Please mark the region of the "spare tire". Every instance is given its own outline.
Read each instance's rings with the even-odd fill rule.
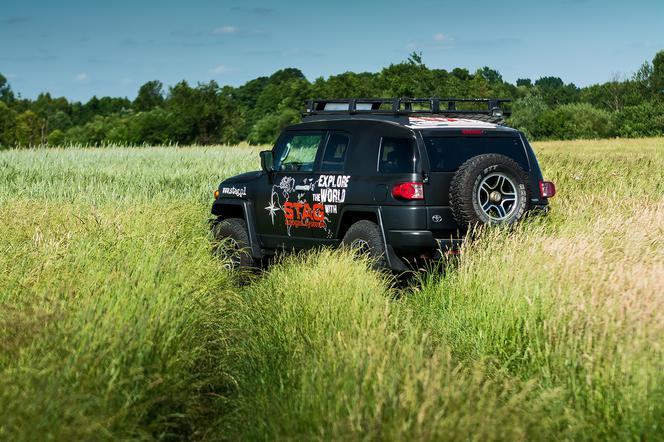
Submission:
[[[450,202],[455,220],[461,226],[491,224],[512,224],[518,221],[525,215],[529,204],[528,177],[524,170],[513,160],[503,155],[495,154],[482,154],[467,160],[459,169],[454,176],[450,187]]]

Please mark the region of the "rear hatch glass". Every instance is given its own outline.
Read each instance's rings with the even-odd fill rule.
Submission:
[[[526,154],[520,139],[516,137],[498,137],[448,136],[423,137],[427,152],[431,171],[436,172],[451,172],[457,170],[464,162],[472,157],[483,154],[494,153],[504,155],[516,161],[525,171],[529,170]]]

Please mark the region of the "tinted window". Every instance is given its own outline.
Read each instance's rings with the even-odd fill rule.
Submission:
[[[379,154],[378,171],[384,173],[411,173],[416,170],[417,160],[415,141],[410,138],[392,138],[384,137],[381,141],[381,145]]]
[[[528,170],[528,162],[522,145],[519,138],[505,137],[463,137],[425,137],[424,141],[428,154],[431,171],[455,171],[468,159],[477,155],[489,153],[497,153],[510,157],[519,163],[524,170]]]
[[[318,148],[323,138],[323,133],[302,133],[298,134],[289,134],[282,139],[275,149],[275,169],[279,171],[312,171]]]
[[[329,138],[326,146],[321,166],[321,171],[343,171],[343,169],[346,153],[350,140],[348,136],[341,134],[332,134]]]

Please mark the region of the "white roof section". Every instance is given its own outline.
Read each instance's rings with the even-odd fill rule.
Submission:
[[[458,128],[472,128],[493,129],[503,127],[492,123],[476,120],[461,118],[454,118],[427,116],[414,116],[408,117],[409,123],[405,126],[413,129]]]

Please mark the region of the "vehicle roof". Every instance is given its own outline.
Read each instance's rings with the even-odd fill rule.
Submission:
[[[441,116],[419,115],[353,115],[347,114],[343,115],[313,115],[304,117],[303,122],[289,127],[288,130],[313,129],[311,128],[321,129],[328,125],[338,130],[345,123],[350,123],[355,127],[358,123],[381,124],[399,127],[412,131],[417,130],[424,130],[428,132],[436,130],[485,129],[485,130],[518,133],[516,129],[493,123],[467,118],[453,118]]]

